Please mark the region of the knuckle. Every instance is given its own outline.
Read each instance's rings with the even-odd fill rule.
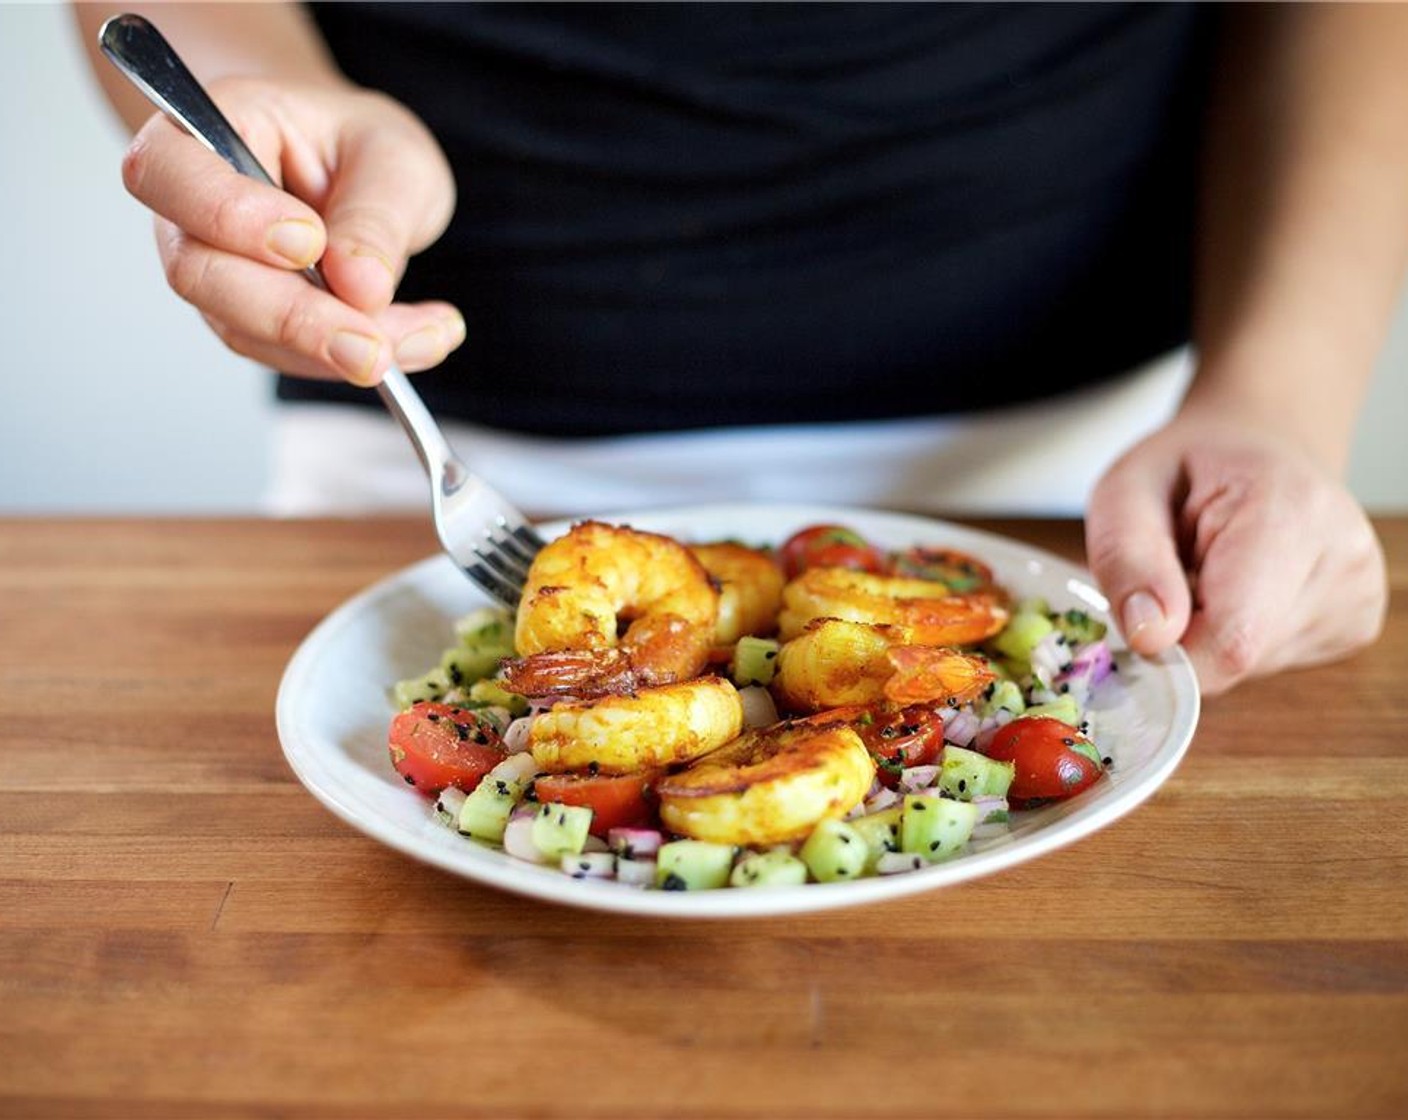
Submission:
[[[280,348],[308,356],[317,356],[320,351],[323,332],[310,302],[304,299],[292,299],[280,311],[274,325],[273,340]]]
[[[140,200],[144,197],[145,188],[152,160],[149,143],[144,132],[139,132],[133,139],[124,153],[121,164],[121,173],[124,186],[128,193]]]
[[[244,231],[250,226],[253,215],[250,200],[244,192],[236,190],[223,193],[215,201],[210,213],[211,239],[217,244],[233,248],[240,245],[244,239]]]
[[[207,289],[212,258],[208,252],[196,248],[188,238],[178,237],[164,259],[164,270],[168,284],[175,293],[187,302],[199,306],[202,294]]]
[[[1262,644],[1258,628],[1246,617],[1235,617],[1228,620],[1213,636],[1210,649],[1213,663],[1220,674],[1229,682],[1239,681],[1250,675],[1256,668],[1260,659]]]

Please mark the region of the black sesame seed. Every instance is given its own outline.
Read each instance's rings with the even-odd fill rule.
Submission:
[[[910,807],[916,811],[924,811],[927,807],[922,800],[916,800]]]
[[[931,842],[929,846],[929,851],[937,851],[940,846],[940,841],[935,840]]]
[[[1113,766],[1113,761],[1112,757],[1107,756],[1102,759],[1102,763],[1104,767],[1109,768]]]
[[[415,786],[415,780],[413,776],[409,774],[404,774],[403,779],[408,785]]]
[[[959,792],[965,792],[967,787],[966,779],[960,779],[958,783],[958,788]]]
[[[687,884],[685,880],[675,872],[669,872],[661,882],[661,888],[665,890],[671,890],[678,891],[687,889]]]

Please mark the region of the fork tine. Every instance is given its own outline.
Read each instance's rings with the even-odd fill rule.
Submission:
[[[521,597],[522,588],[521,584],[502,575],[488,564],[483,553],[475,548],[474,553],[477,559],[473,562],[462,567],[466,575],[485,592],[509,609],[516,609]]]

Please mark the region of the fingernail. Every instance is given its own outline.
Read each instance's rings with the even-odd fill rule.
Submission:
[[[357,246],[350,251],[352,256],[365,258],[373,260],[380,264],[386,271],[393,290],[398,282],[397,272],[389,259],[383,254],[376,250],[366,246]]]
[[[465,340],[467,336],[467,326],[462,315],[457,310],[447,319],[447,329],[449,336],[447,353],[459,347]]]
[[[1133,646],[1137,635],[1162,625],[1165,619],[1161,605],[1152,594],[1144,590],[1139,590],[1128,596],[1124,603],[1121,614],[1122,626],[1126,640]]]
[[[416,331],[402,339],[395,351],[397,364],[407,373],[429,368],[440,363],[448,352],[445,333],[439,324],[431,324]]]
[[[354,332],[343,330],[335,333],[329,342],[329,352],[334,362],[352,382],[365,386],[373,384],[373,375],[381,344],[377,339]]]
[[[290,219],[275,223],[269,230],[267,244],[271,251],[300,268],[308,267],[317,259],[322,247],[322,239],[317,227],[308,221]]]

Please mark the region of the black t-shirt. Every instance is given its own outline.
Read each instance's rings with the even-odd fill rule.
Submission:
[[[465,310],[469,340],[443,367],[415,378],[433,411],[505,429],[564,436],[939,414],[1034,398],[1109,377],[1187,339],[1194,174],[1211,17],[1201,5],[1095,4],[466,5],[318,4],[313,13],[348,76],[399,98],[424,119],[443,145],[457,174],[459,209],[444,239],[412,262],[400,298],[449,298]],[[281,378],[283,398],[366,400],[370,394],[347,387]]]

